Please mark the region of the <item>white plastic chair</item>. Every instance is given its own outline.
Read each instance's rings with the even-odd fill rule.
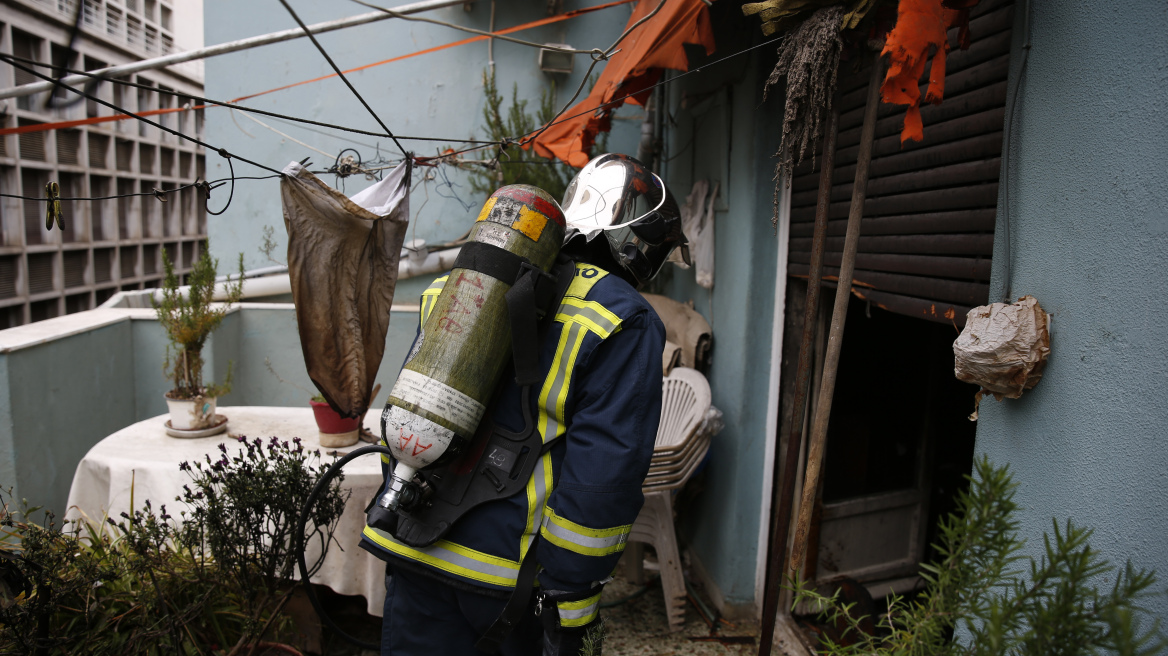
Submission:
[[[686,591],[673,517],[672,492],[684,485],[708,452],[711,436],[701,429],[711,403],[710,387],[704,376],[694,369],[675,368],[664,381],[661,417],[651,466],[643,488],[645,503],[632,528],[627,557],[626,573],[633,582],[640,583],[643,578],[643,542],[652,545],[657,554],[670,629],[677,632],[683,629]]]

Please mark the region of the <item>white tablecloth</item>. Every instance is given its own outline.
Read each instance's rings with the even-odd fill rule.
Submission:
[[[77,518],[82,512],[94,521],[101,521],[104,512],[116,518],[133,504],[140,509],[144,500],[149,499],[156,511],[162,503],[175,518],[186,506],[174,499],[190,481],[188,474],[179,470],[179,462],[201,460],[204,454],[211,453],[217,460],[219,443],[225,443],[230,451],[242,448],[234,438],[239,436],[289,439],[300,436],[305,449],[319,449],[319,434],[310,408],[266,407],[221,407],[217,412],[228,417],[228,431],[212,437],[193,439],[174,438],[167,435],[163,425],[169,416],[163,415],[139,422],[107,437],[93,447],[78,466],[70,489],[67,518]],[[341,594],[365,596],[370,615],[381,616],[384,602],[384,563],[357,546],[365,522],[364,507],[383,482],[378,455],[370,453],[345,466],[343,488],[352,492],[335,534],[337,542],[331,546],[322,567],[313,580]],[[375,409],[366,415],[365,426],[379,436],[378,413]],[[321,449],[322,461],[328,463],[334,459],[325,453],[334,449]],[[338,451],[342,454],[366,444],[361,443]],[[309,547],[309,563],[314,555]]]

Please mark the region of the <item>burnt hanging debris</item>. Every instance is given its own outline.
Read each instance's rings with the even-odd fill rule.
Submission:
[[[779,58],[764,87],[764,102],[769,87],[786,78],[786,97],[783,114],[781,142],[775,155],[778,159],[775,169],[772,225],[778,225],[778,203],[782,173],[790,171],[803,160],[807,151],[819,140],[821,125],[831,106],[836,87],[838,66],[843,47],[840,31],[840,26],[844,16],[844,8],[838,5],[819,9],[793,31],[782,43],[778,50]]]

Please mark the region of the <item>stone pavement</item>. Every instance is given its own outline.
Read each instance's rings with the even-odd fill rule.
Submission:
[[[758,626],[752,622],[738,622],[734,626],[720,625],[717,636],[750,636],[754,638],[745,644],[725,644],[714,641],[692,641],[691,637],[710,637],[709,628],[692,604],[687,605],[685,630],[677,633],[670,632],[666,617],[664,599],[659,585],[653,583],[645,594],[614,607],[606,608],[601,611],[606,623],[607,631],[603,652],[604,656],[649,656],[686,655],[711,656],[756,654]],[[619,577],[606,586],[602,598],[602,604],[623,598],[637,591],[638,587]]]

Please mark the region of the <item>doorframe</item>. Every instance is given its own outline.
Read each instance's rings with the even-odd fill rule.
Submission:
[[[780,377],[782,365],[786,296],[792,190],[790,185],[791,179],[789,171],[779,180],[780,190],[777,229],[777,254],[776,261],[767,410],[764,428],[764,444],[762,494],[756,562],[754,598],[758,616],[761,621],[766,572],[775,467],[776,448],[779,442],[778,426],[780,419]]]

